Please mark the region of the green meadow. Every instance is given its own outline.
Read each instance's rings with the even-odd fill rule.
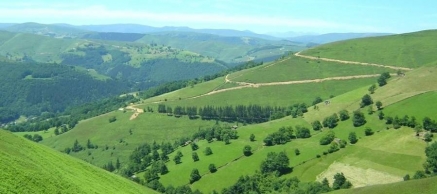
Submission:
[[[437,45],[434,39],[437,33],[437,30],[427,30],[424,31],[402,34],[388,36],[365,38],[336,42],[322,45],[311,49],[306,50],[301,54],[318,57],[352,61],[382,64],[393,66],[416,68],[437,61],[435,57],[437,55],[437,51],[434,49]]]
[[[137,184],[127,179],[111,173],[73,157],[67,155],[17,136],[0,129],[0,165],[0,175],[3,179],[0,183],[0,193],[98,193],[112,193],[116,191],[119,193],[156,193],[156,192],[143,186]]]

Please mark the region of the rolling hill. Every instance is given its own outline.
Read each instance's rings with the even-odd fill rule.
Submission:
[[[0,185],[0,192],[3,193],[156,193],[156,192],[127,179],[110,173],[80,160],[58,152],[46,147],[17,136],[0,129],[0,157],[1,161],[0,168],[0,174],[2,178]]]
[[[145,181],[150,177],[150,173],[159,160],[168,142],[172,150],[168,155],[169,161],[165,162],[168,172],[159,174],[159,181],[164,187],[188,185],[192,188],[208,193],[230,187],[238,181],[241,176],[253,176],[269,152],[284,152],[290,159],[291,170],[282,175],[282,179],[296,177],[303,182],[321,181],[326,177],[331,184],[333,175],[341,171],[355,187],[365,187],[358,190],[347,190],[345,192],[367,190],[365,186],[386,183],[400,182],[406,174],[412,174],[423,168],[427,143],[420,138],[411,127],[405,126],[398,128],[378,117],[380,111],[390,116],[400,113],[418,117],[437,114],[436,109],[427,109],[423,115],[416,115],[422,107],[417,105],[422,101],[431,102],[437,89],[435,72],[437,68],[437,55],[427,55],[434,51],[428,51],[410,58],[400,57],[397,64],[386,63],[397,48],[382,46],[379,52],[376,45],[392,41],[397,42],[401,36],[406,43],[415,42],[415,49],[420,51],[429,49],[431,36],[422,36],[430,32],[418,32],[410,34],[353,40],[324,45],[294,55],[290,55],[271,63],[227,75],[208,82],[204,82],[169,93],[143,100],[138,104],[128,106],[116,111],[80,122],[73,130],[55,136],[52,129],[47,132],[37,132],[44,135],[44,139],[41,143],[61,151],[72,146],[75,139],[83,145],[89,140],[100,147],[96,149],[90,149],[69,154],[100,166],[120,158],[126,169]],[[267,115],[267,122],[256,123],[229,119],[224,112],[240,105],[274,106]],[[392,75],[385,86],[376,86],[376,90],[370,96],[374,102],[381,101],[383,110],[377,110],[374,104],[364,107],[359,107],[364,95],[369,94],[369,87],[376,83],[381,72],[396,72],[403,71]],[[288,142],[272,146],[265,145],[264,139],[281,128],[291,126],[294,130],[294,137]],[[176,114],[177,106],[187,108],[197,107],[199,117],[204,117],[199,109],[217,108],[218,116],[204,119]],[[334,52],[353,44],[358,51],[374,43],[372,55],[363,56],[355,61],[348,52],[343,55]],[[336,126],[313,130],[312,123],[318,121],[328,124],[328,117],[340,114],[345,109],[351,117],[338,122]],[[320,140],[332,132],[337,139],[333,142],[348,141],[347,145],[343,148],[332,151],[339,142],[321,146]],[[367,121],[360,126],[354,126],[354,111],[360,111]],[[201,175],[201,179],[190,184],[190,173],[195,167]],[[189,144],[189,139],[197,144],[198,162],[192,159],[193,146],[179,146]],[[297,137],[297,131],[303,127],[309,129],[310,137]],[[245,144],[251,146],[253,153],[249,156],[242,155]],[[224,133],[234,133],[228,131],[234,131],[238,134],[225,143]],[[356,134],[359,141],[351,145],[349,139],[350,133]],[[214,138],[210,141],[206,141],[206,130],[213,130]],[[179,151],[183,155],[180,164],[172,161]],[[215,164],[217,171],[211,174],[208,168],[210,164]],[[175,111],[158,111],[162,105]],[[213,151],[212,155],[204,154],[207,146]],[[285,110],[296,111],[296,115],[288,116]],[[151,158],[155,156],[150,149],[159,154],[154,163]],[[224,132],[218,136],[214,132],[220,128]],[[389,188],[394,188],[389,185],[368,188]],[[326,51],[333,51],[331,56],[323,56]],[[400,48],[411,49],[409,43]],[[305,106],[306,112],[295,108]],[[255,137],[255,141],[249,140],[252,133]],[[364,133],[369,129],[372,131],[372,135]],[[409,61],[418,61],[413,66]],[[313,103],[317,96],[322,98]],[[117,119],[111,123],[111,118]],[[418,119],[416,125],[422,122]],[[296,148],[301,154],[296,154]],[[137,165],[130,165],[136,161]]]
[[[316,57],[337,59],[342,60],[375,63],[393,66],[416,68],[436,61],[436,53],[435,49],[436,45],[435,41],[432,41],[437,34],[437,30],[428,30],[424,31],[387,36],[356,39],[354,40],[343,41],[322,45],[313,49],[305,50],[302,54]]]
[[[110,41],[63,38],[53,38],[45,36],[23,33],[15,33],[0,31],[0,55],[7,57],[9,60],[20,61],[33,61],[47,63],[57,63],[66,65],[82,67],[91,71],[97,71],[99,74],[131,82],[151,82],[153,84],[170,81],[195,78],[216,73],[228,68],[223,62],[217,62],[214,58],[201,55],[190,51],[182,50],[162,45]]]
[[[261,61],[271,61],[289,52],[294,52],[299,51],[305,48],[305,44],[283,40],[274,41],[244,36],[227,37],[209,34],[190,32],[156,32],[158,33],[148,34],[135,42],[153,43],[168,45],[173,47],[193,51],[206,56],[210,56],[229,63],[236,63],[250,60]]]
[[[378,185],[366,187],[359,188],[351,190],[341,190],[331,193],[336,194],[345,194],[349,193],[364,194],[408,194],[415,193],[428,194],[432,194],[437,192],[437,187],[436,189],[435,183],[437,179],[435,176],[430,178],[422,179],[396,183],[382,185]]]

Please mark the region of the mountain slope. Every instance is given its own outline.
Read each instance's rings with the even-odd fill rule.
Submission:
[[[164,45],[98,40],[77,39],[65,38],[54,38],[32,34],[24,33],[13,33],[4,31],[0,31],[0,55],[4,56],[11,60],[18,61],[31,61],[57,63],[66,65],[83,67],[91,71],[96,71],[100,74],[123,80],[130,82],[142,82],[148,84],[155,84],[161,82],[195,78],[219,72],[227,68],[223,62],[216,61],[214,58],[205,56],[189,51],[173,48]],[[120,34],[114,35],[110,34],[103,37],[111,36],[111,40],[116,39],[135,38],[136,36],[132,34],[128,35]]]
[[[305,45],[298,43],[284,40],[278,41],[274,41],[244,36],[237,36],[231,37],[221,36],[203,33],[187,32],[179,32],[162,32],[144,35],[144,37],[135,42],[150,43],[154,43],[168,45],[177,48],[194,51],[206,56],[210,56],[229,63],[236,63],[250,60],[261,61],[271,61],[291,51],[294,52],[304,49]]]
[[[414,193],[427,194],[432,194],[437,193],[437,185],[435,184],[437,181],[437,177],[428,178],[416,180],[412,180],[401,182],[383,185],[377,185],[365,187],[349,190],[340,190],[330,193],[333,194],[347,194],[351,193],[358,194],[410,194]]]
[[[327,33],[329,34],[313,35],[309,35],[299,36],[288,38],[286,39],[298,42],[304,42],[320,44],[325,44],[327,43],[339,41],[352,39],[370,37],[375,37],[380,36],[393,35],[389,33]]]
[[[329,58],[343,60],[382,64],[393,66],[416,68],[430,63],[436,61],[437,51],[436,52],[437,42],[433,40],[437,34],[437,30],[429,30],[423,31],[389,36],[365,38],[336,42],[318,46],[301,53],[304,55],[309,55],[314,57]]]
[[[0,166],[0,175],[3,179],[0,182],[0,193],[155,193],[155,192],[133,182],[103,170],[79,160],[53,150],[2,130],[0,130]]]

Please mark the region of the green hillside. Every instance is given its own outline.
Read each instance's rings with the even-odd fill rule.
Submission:
[[[383,185],[378,185],[366,187],[359,188],[351,190],[340,190],[330,193],[335,194],[346,194],[350,193],[363,194],[409,194],[413,193],[430,194],[437,193],[437,188],[435,184],[437,177],[433,177],[429,178],[416,180],[412,180],[404,182],[395,183]]]
[[[437,45],[434,39],[437,34],[437,30],[429,30],[425,31],[378,37],[365,38],[343,41],[322,45],[302,52],[303,55],[308,55],[318,57],[360,62],[373,63],[395,66],[416,68],[436,61],[437,51],[434,49]]]
[[[135,42],[154,43],[168,45],[173,47],[196,52],[206,56],[210,56],[229,63],[233,63],[244,62],[249,60],[262,61],[271,61],[289,52],[295,52],[306,48],[304,44],[288,41],[275,41],[256,38],[244,37],[230,37],[190,32],[162,32],[158,33],[148,34]]]
[[[3,130],[0,130],[0,160],[2,161],[0,165],[0,173],[2,180],[0,183],[0,193],[155,193],[154,191],[137,184],[127,179],[110,173],[77,159],[50,149],[46,147],[16,136]]]
[[[263,161],[270,152],[284,152],[289,159],[289,168],[280,178],[298,177],[304,186],[306,182],[321,182],[325,177],[332,185],[334,174],[342,172],[355,188],[373,185],[400,182],[406,174],[412,175],[423,168],[427,143],[417,136],[412,126],[403,125],[398,127],[386,121],[387,117],[406,114],[417,118],[413,125],[420,125],[424,116],[434,117],[437,113],[431,105],[426,107],[421,104],[432,103],[437,89],[437,58],[425,52],[428,62],[420,61],[421,54],[411,58],[421,64],[414,65],[386,63],[387,58],[366,56],[373,61],[362,60],[366,62],[377,63],[384,66],[375,66],[357,63],[326,62],[321,58],[304,59],[297,56],[288,56],[277,61],[230,74],[210,81],[188,86],[179,90],[150,98],[109,113],[80,122],[74,129],[59,135],[52,134],[54,129],[41,133],[45,137],[41,143],[99,166],[118,160],[122,161],[123,173],[130,176],[134,174],[143,181],[157,188],[156,179],[166,188],[187,185],[193,190],[198,189],[205,193],[220,191],[233,185],[243,176],[251,176],[258,172]],[[384,65],[415,68],[411,70],[391,75],[386,85],[378,86],[377,80],[381,73],[397,71]],[[268,145],[269,138],[278,138],[276,132],[283,127],[291,127],[293,136],[286,140],[276,141],[280,145]],[[190,183],[190,175],[193,169],[198,169],[201,179]],[[369,95],[374,103],[360,108],[364,95]],[[87,149],[70,151],[76,139],[80,145],[87,145]],[[333,132],[336,139],[332,139],[324,146],[320,140]],[[329,58],[356,61],[338,53]],[[312,125],[314,121],[323,122],[324,127],[315,131]],[[247,145],[251,146],[252,154],[245,156],[242,149]],[[337,115],[346,110],[349,118],[340,120]],[[348,138],[354,132],[358,141],[352,144]],[[180,162],[173,161],[179,151],[183,155]],[[360,124],[355,118],[364,116],[366,121]],[[217,172],[210,172],[210,164],[217,166]],[[194,106],[196,110],[195,116],[187,116]],[[375,83],[374,93],[369,93],[369,87]],[[375,104],[379,101],[383,104],[379,111]],[[198,154],[197,162],[192,157],[193,151]],[[342,42],[346,45],[363,39]],[[339,148],[342,141],[349,143],[343,148]],[[204,154],[208,146],[213,154]],[[343,47],[341,42],[336,46],[332,50]],[[301,53],[316,51],[321,46]],[[380,118],[380,111],[385,113],[386,118]],[[389,40],[402,35],[385,37]],[[161,171],[164,163],[168,172]],[[406,37],[417,37],[407,33]],[[253,133],[255,140],[249,140]],[[409,62],[403,57],[401,62]],[[298,137],[298,132],[306,135]],[[331,126],[332,120],[338,123]],[[430,41],[426,37],[421,41]]]
[[[26,33],[16,33],[0,31],[0,55],[14,61],[30,61],[56,63],[67,65],[82,67],[103,75],[132,82],[146,82],[154,84],[169,81],[197,78],[203,76],[216,73],[224,70],[228,68],[223,62],[218,62],[214,58],[201,55],[190,51],[173,48],[165,45],[125,42],[63,38],[54,38],[47,36],[38,35]]]

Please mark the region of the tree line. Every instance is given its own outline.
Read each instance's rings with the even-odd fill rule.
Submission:
[[[225,106],[205,106],[198,108],[194,106],[192,107],[187,107],[177,106],[174,108],[161,104],[158,105],[158,113],[165,113],[179,117],[185,115],[192,119],[199,117],[204,120],[216,120],[228,122],[256,123],[266,122],[270,120],[282,118],[290,115],[294,117],[301,116],[306,112],[307,112],[307,108],[306,104],[302,103],[300,104],[296,104],[292,106],[286,107],[279,107],[255,105],[247,105]]]

